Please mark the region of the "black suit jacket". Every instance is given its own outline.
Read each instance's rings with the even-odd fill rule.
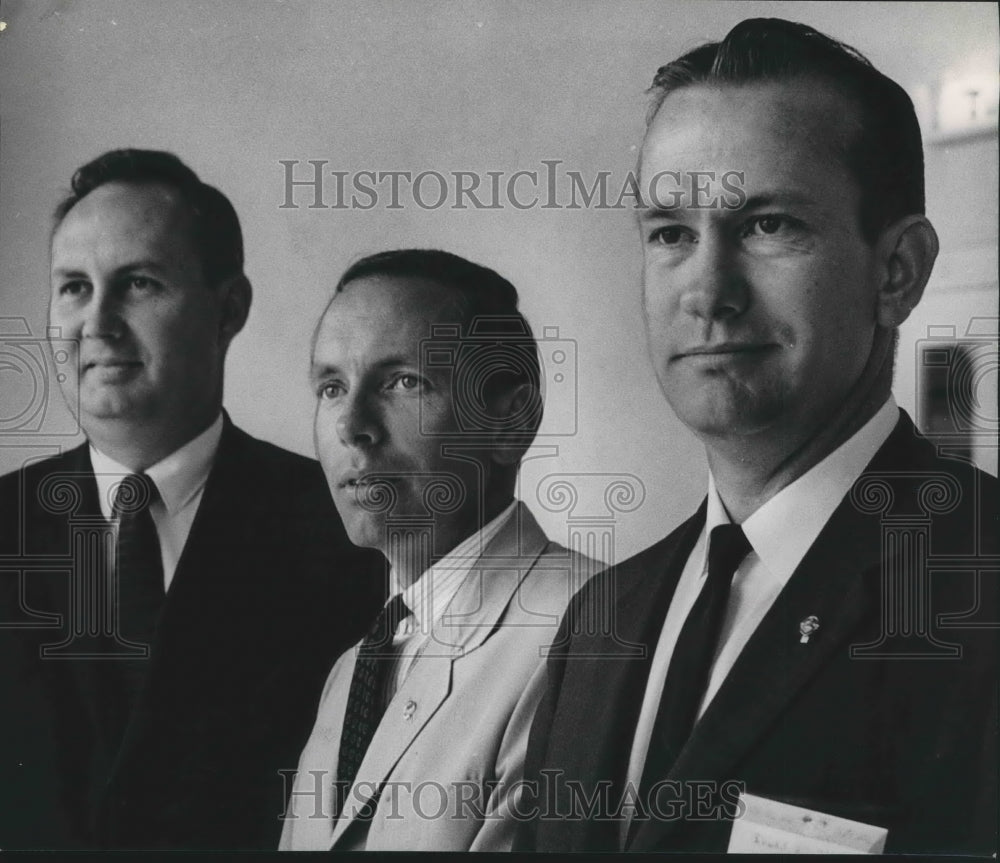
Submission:
[[[940,458],[903,413],[897,427],[829,521],[748,643],[663,781],[657,810],[633,823],[628,848],[637,851],[726,851],[739,790],[889,829],[885,851],[990,853],[997,848],[997,505],[997,481],[963,463]],[[619,823],[612,817],[622,796],[631,745],[656,643],[679,576],[704,522],[704,503],[697,514],[658,544],[590,581],[572,602],[548,662],[549,688],[537,712],[529,740],[526,777],[538,790],[521,809],[538,817],[523,823],[515,848],[551,851],[618,850]],[[802,644],[798,624],[813,614],[821,628]]]
[[[335,658],[363,634],[381,603],[384,587],[381,556],[350,546],[318,464],[240,432],[226,417],[218,453],[164,604],[139,695],[123,736],[108,733],[103,686],[108,659],[69,658],[85,640],[58,647],[82,615],[70,607],[70,582],[90,551],[81,545],[79,526],[100,513],[87,445],[0,478],[0,702],[0,848],[81,847],[276,848],[285,798],[292,782],[278,771],[293,770],[311,727],[323,682]]]

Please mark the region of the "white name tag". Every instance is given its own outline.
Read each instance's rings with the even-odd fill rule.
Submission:
[[[745,807],[745,814],[734,821],[728,848],[729,853],[798,853],[879,854],[883,851],[887,835],[886,829],[744,793],[740,799]]]

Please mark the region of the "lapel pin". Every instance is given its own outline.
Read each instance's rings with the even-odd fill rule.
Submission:
[[[403,717],[406,722],[411,721],[415,713],[417,706],[416,702],[411,699],[406,702],[403,712]]]
[[[799,642],[804,644],[809,642],[811,635],[819,629],[820,625],[818,617],[814,615],[810,615],[799,623],[799,630],[801,637]]]

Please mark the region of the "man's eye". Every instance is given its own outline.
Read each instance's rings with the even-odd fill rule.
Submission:
[[[343,390],[343,386],[337,382],[326,381],[321,383],[317,386],[317,394],[318,398],[326,400],[335,398],[342,394]]]
[[[392,380],[390,388],[399,390],[410,391],[414,391],[420,389],[422,385],[422,381],[418,376],[410,374],[402,374],[397,376]]]
[[[654,244],[670,246],[679,244],[689,237],[685,229],[679,226],[663,226],[652,231],[649,236],[649,241]]]
[[[68,296],[73,297],[82,295],[91,288],[88,282],[78,280],[65,283],[59,286],[58,290],[58,294],[62,296]]]
[[[762,236],[773,235],[785,229],[791,228],[791,221],[786,217],[778,215],[764,215],[751,219],[746,223],[745,236]]]
[[[131,276],[128,281],[129,287],[138,290],[151,290],[160,286],[155,280],[142,276]]]

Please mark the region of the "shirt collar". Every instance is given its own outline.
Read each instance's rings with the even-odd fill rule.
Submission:
[[[777,493],[744,521],[742,526],[754,551],[770,572],[782,582],[787,582],[838,506],[895,427],[900,412],[892,395],[865,425],[837,449],[800,477]],[[730,521],[710,473],[705,529],[700,540],[703,573],[706,566],[707,543],[706,539],[713,527]]]
[[[203,488],[206,482],[220,442],[223,428],[223,419],[221,411],[215,421],[203,432],[145,471],[155,484],[168,515],[172,516],[184,508]],[[102,515],[110,520],[112,505],[111,490],[123,475],[135,473],[97,450],[91,443],[90,448],[91,462],[98,488]]]
[[[516,509],[518,501],[514,499],[500,514],[459,544],[449,553],[422,573],[414,582],[401,591],[404,601],[412,616],[411,631],[427,632],[442,615],[476,562],[482,555],[486,547],[500,531]],[[400,592],[394,573],[391,576],[392,593]]]
[[[713,477],[710,472],[707,497],[706,520],[704,528],[692,553],[699,556],[694,559],[700,559],[699,571],[703,577],[707,571],[708,538],[714,528],[720,525],[732,523],[718,493]]]

